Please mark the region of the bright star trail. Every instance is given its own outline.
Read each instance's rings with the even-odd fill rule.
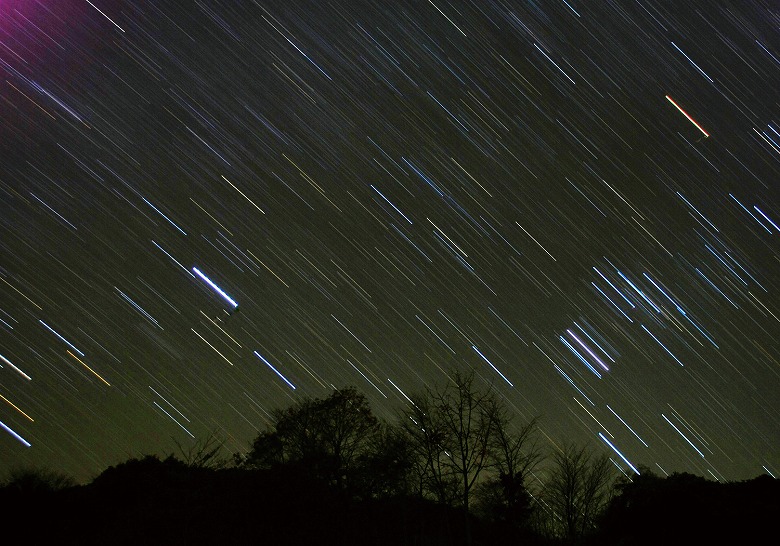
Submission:
[[[224,299],[234,307],[238,307],[238,304],[231,298],[220,288],[210,279],[198,269],[193,266],[192,271],[212,288],[216,292]]]
[[[705,138],[710,136],[691,116],[670,97],[666,94],[666,99],[677,108],[677,110],[681,112],[699,131],[701,131]]]
[[[780,47],[776,9],[768,2],[637,2],[425,0],[142,2],[65,0],[0,4],[0,469],[42,465],[88,481],[108,466],[148,453],[169,454],[217,431],[229,453],[245,451],[275,409],[349,385],[365,392],[378,416],[390,421],[426,387],[445,386],[454,370],[474,369],[480,383],[497,391],[522,423],[537,417],[547,451],[568,440],[605,453],[626,473],[641,467],[733,480],[780,473]]]
[[[264,357],[254,350],[254,354],[261,360],[285,382],[289,386],[294,390],[297,388],[280,372]]]

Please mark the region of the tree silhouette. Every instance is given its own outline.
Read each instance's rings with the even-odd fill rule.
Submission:
[[[523,528],[527,525],[533,507],[532,498],[527,489],[527,485],[530,475],[543,459],[535,434],[538,427],[537,418],[517,429],[512,428],[510,414],[504,406],[500,406],[494,416],[496,422],[490,444],[491,453],[494,463],[493,474],[479,486],[480,515],[484,518],[501,523],[517,529]]]
[[[433,395],[427,392],[426,395],[413,396],[413,404],[404,411],[401,426],[407,437],[413,453],[413,468],[418,480],[418,493],[422,496],[428,496],[443,504],[454,505],[458,490],[458,480],[450,462],[450,454],[447,450],[447,446],[451,441],[447,430],[438,417]]]
[[[579,447],[573,444],[567,444],[553,455],[553,465],[544,492],[544,496],[548,505],[551,509],[554,522],[553,528],[561,535],[571,541],[577,541],[595,529],[597,518],[605,508],[610,499],[612,485],[615,479],[615,469],[607,455],[596,455],[586,447]]]
[[[269,469],[287,462],[285,450],[281,435],[274,429],[260,432],[254,440],[248,453],[238,453],[234,454],[234,460],[238,466],[245,466],[260,469]]]
[[[259,435],[254,441],[245,461],[247,465],[259,468],[269,468],[283,464],[295,464],[316,476],[342,488],[346,487],[350,476],[355,473],[358,460],[369,452],[374,437],[380,430],[379,422],[373,414],[365,396],[352,387],[336,390],[326,399],[305,399],[288,408],[274,411],[272,427]]]
[[[358,456],[369,451],[369,443],[379,429],[379,422],[373,414],[369,404],[365,396],[353,387],[335,391],[332,395],[318,404],[316,414],[322,433],[321,438],[324,444],[327,455],[333,458],[337,484],[342,486],[342,481],[350,470],[354,468]]]
[[[179,441],[174,440],[179,452],[177,458],[190,467],[199,468],[221,469],[228,466],[230,462],[228,458],[222,455],[222,450],[225,443],[225,439],[220,439],[215,430],[203,439],[197,440],[189,446],[182,445]]]
[[[367,440],[367,449],[361,453],[356,463],[356,470],[352,486],[356,496],[363,498],[388,498],[412,495],[416,493],[415,485],[413,477],[414,459],[414,452],[408,437],[401,428],[393,424],[382,423],[374,434],[370,435]]]
[[[77,484],[72,477],[62,473],[45,468],[41,468],[23,467],[24,468],[16,468],[11,470],[2,488],[9,491],[27,495],[33,495],[43,493],[50,493],[73,487]]]
[[[470,541],[471,526],[469,514],[474,498],[479,497],[478,512],[493,519],[519,526],[530,515],[531,501],[525,486],[528,475],[541,459],[541,454],[534,441],[535,421],[515,430],[508,410],[491,386],[477,386],[474,370],[465,373],[455,372],[451,381],[439,388],[426,390],[411,397],[412,402],[402,413],[401,426],[409,439],[409,446],[413,453],[412,468],[417,475],[419,492],[442,503],[459,507],[464,511],[466,539]]]
[[[451,382],[438,389],[430,389],[412,398],[413,404],[405,410],[404,429],[412,439],[411,443],[422,461],[427,485],[438,500],[445,503],[456,503],[468,511],[473,488],[482,474],[492,463],[490,450],[496,429],[500,424],[497,416],[500,405],[494,393],[488,388],[476,388],[474,371],[464,374],[456,372]]]

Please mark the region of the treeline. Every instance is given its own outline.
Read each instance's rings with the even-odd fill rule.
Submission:
[[[501,398],[472,374],[454,374],[444,386],[414,395],[395,421],[387,423],[376,418],[365,396],[353,388],[338,389],[324,399],[306,399],[271,414],[271,425],[256,437],[247,451],[228,457],[215,435],[162,460],[152,455],[109,468],[87,485],[77,486],[67,476],[45,471],[13,471],[0,491],[0,516],[25,538],[18,543],[100,544],[450,544],[562,544],[753,543],[775,529],[771,517],[780,514],[780,484],[766,476],[746,482],[722,484],[684,473],[662,478],[643,468],[640,475],[624,476],[608,457],[584,447],[563,443],[549,455],[542,450],[536,420],[518,423]]]

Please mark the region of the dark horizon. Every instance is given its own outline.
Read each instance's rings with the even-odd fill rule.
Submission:
[[[47,467],[87,481],[109,466],[147,454],[167,455],[217,432],[229,453],[240,452],[269,424],[272,410],[352,384],[365,394],[378,418],[392,421],[412,395],[470,368],[507,404],[520,423],[537,417],[548,453],[562,440],[591,445],[626,472],[641,464],[659,473],[685,472],[724,482],[780,475],[780,186],[780,45],[777,10],[764,2],[603,3],[559,2],[400,1],[204,3],[65,0],[52,5],[22,0],[0,5],[0,383],[0,468]]]

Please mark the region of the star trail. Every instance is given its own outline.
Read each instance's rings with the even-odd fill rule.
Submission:
[[[148,453],[167,454],[216,430],[230,452],[240,452],[268,424],[271,410],[351,384],[367,394],[378,416],[392,421],[414,392],[445,383],[452,369],[474,369],[525,423],[537,416],[548,449],[570,440],[604,451],[626,472],[642,466],[661,472],[686,471],[722,481],[780,472],[780,12],[771,2],[545,1],[146,1],[0,1],[0,467],[48,466],[86,481],[111,464]]]

